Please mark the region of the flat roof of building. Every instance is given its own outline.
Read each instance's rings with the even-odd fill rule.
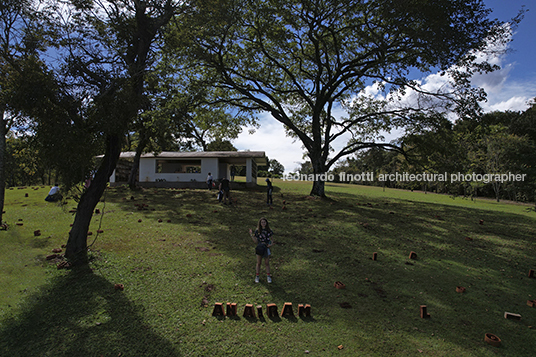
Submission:
[[[151,153],[146,153],[141,155],[141,158],[167,158],[171,159],[200,158],[215,158],[228,159],[232,163],[236,163],[233,161],[242,161],[248,158],[254,159],[257,164],[266,165],[266,157],[264,151],[210,151],[188,152],[177,152],[165,151],[157,154]],[[120,156],[122,158],[134,158],[136,152],[122,152]]]

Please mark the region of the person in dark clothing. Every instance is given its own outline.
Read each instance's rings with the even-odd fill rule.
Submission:
[[[228,179],[224,177],[220,180],[219,190],[222,192],[223,192],[223,203],[226,204],[228,199],[230,203],[230,183]]]
[[[268,177],[265,181],[267,182],[267,205],[272,205],[273,203],[272,195],[273,191],[273,187],[272,183]]]
[[[231,166],[231,181],[235,181],[234,180],[236,173],[236,168],[233,166]]]

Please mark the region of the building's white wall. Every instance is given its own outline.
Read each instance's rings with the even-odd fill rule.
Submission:
[[[216,180],[217,176],[218,168],[218,158],[205,158],[201,159],[201,173],[156,173],[156,158],[140,158],[139,175],[139,182],[156,182],[160,180],[164,180],[168,182],[191,182],[189,181],[205,182],[209,172],[211,172]]]
[[[246,158],[246,182],[249,183],[253,181],[252,178],[252,171],[253,166],[252,159],[248,158],[247,160]]]
[[[203,158],[201,161],[201,171],[203,176],[203,180],[206,180],[208,173],[211,173],[215,181],[218,178],[219,162],[218,158]]]
[[[156,159],[154,158],[140,158],[139,169],[139,182],[154,182],[155,180]]]

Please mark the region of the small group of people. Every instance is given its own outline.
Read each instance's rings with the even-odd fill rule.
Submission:
[[[271,251],[270,249],[273,245],[272,237],[274,232],[271,230],[267,219],[263,217],[259,220],[255,231],[249,229],[250,236],[256,245],[255,251],[256,257],[256,270],[255,283],[260,283],[260,269],[262,264],[262,260],[264,259],[268,283],[272,283],[272,277],[270,271],[270,262]],[[224,176],[220,181],[218,188],[219,189],[218,200],[226,204],[228,199],[230,203],[230,181]],[[273,205],[273,185],[269,178],[265,179],[267,185],[267,205]],[[206,181],[208,190],[212,190],[216,186],[212,175],[209,171]]]
[[[227,204],[227,202],[231,203],[230,198],[230,181],[225,177],[223,177],[220,181],[218,188],[219,191],[218,196],[218,201]],[[209,171],[206,181],[208,190],[211,190],[216,186],[213,177],[211,173]]]
[[[260,283],[260,270],[262,263],[263,258],[265,262],[265,268],[267,276],[267,282],[272,284],[272,277],[270,271],[270,264],[271,248],[273,245],[272,237],[274,234],[270,227],[267,219],[263,217],[259,220],[255,231],[249,229],[250,236],[256,245],[255,251],[256,257],[256,270],[255,283]],[[221,203],[222,199],[225,204],[230,198],[230,181],[224,177],[220,181],[219,188],[221,197],[220,201]],[[53,202],[60,201],[62,197],[60,191],[59,185],[55,184],[51,189],[44,201]],[[271,206],[272,202],[273,185],[268,178],[264,181],[267,182],[267,204]],[[211,190],[215,185],[211,173],[209,173],[207,179],[208,189]]]

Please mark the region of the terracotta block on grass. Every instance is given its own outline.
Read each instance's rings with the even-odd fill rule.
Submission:
[[[259,305],[256,307],[257,311],[257,315],[259,319],[265,318],[264,317],[262,307],[263,306]]]
[[[373,261],[377,261],[377,257],[378,253],[376,252],[374,252],[372,258]]]
[[[337,281],[334,283],[334,287],[338,289],[345,289],[346,285],[343,283],[339,281]]]
[[[273,318],[278,317],[277,307],[275,303],[274,305],[273,303],[271,304],[267,304],[266,306],[267,310],[267,314],[268,318]]]
[[[214,307],[213,311],[212,316],[225,316],[225,313],[223,307],[223,303],[218,303],[217,301],[214,306]]]
[[[306,317],[310,317],[311,315],[311,307],[309,304],[303,305],[304,304],[299,304],[298,307],[298,315],[301,316]]]
[[[294,317],[292,303],[287,302],[285,303],[281,313],[281,317]]]
[[[461,293],[465,293],[466,289],[466,288],[461,286],[457,286],[456,288],[456,292]]]
[[[427,312],[427,306],[425,305],[421,305],[420,308],[420,314],[421,318],[429,318],[432,316],[428,313]]]
[[[504,316],[506,319],[517,320],[521,320],[521,316],[522,315],[513,313],[507,312],[505,312]]]
[[[245,307],[243,315],[243,317],[248,318],[256,318],[255,311],[252,304],[246,304]]]
[[[499,347],[501,343],[501,339],[497,336],[493,334],[489,333],[486,333],[485,336],[485,341],[489,344],[495,347]]]
[[[536,299],[534,300],[527,300],[527,305],[531,307],[536,307]]]
[[[528,275],[529,278],[534,278],[534,270],[532,269],[530,269]]]
[[[229,316],[237,316],[237,304],[235,303],[227,303],[226,306],[226,315]]]
[[[411,251],[409,255],[409,259],[415,260],[417,259],[417,255],[416,252],[412,251]]]

